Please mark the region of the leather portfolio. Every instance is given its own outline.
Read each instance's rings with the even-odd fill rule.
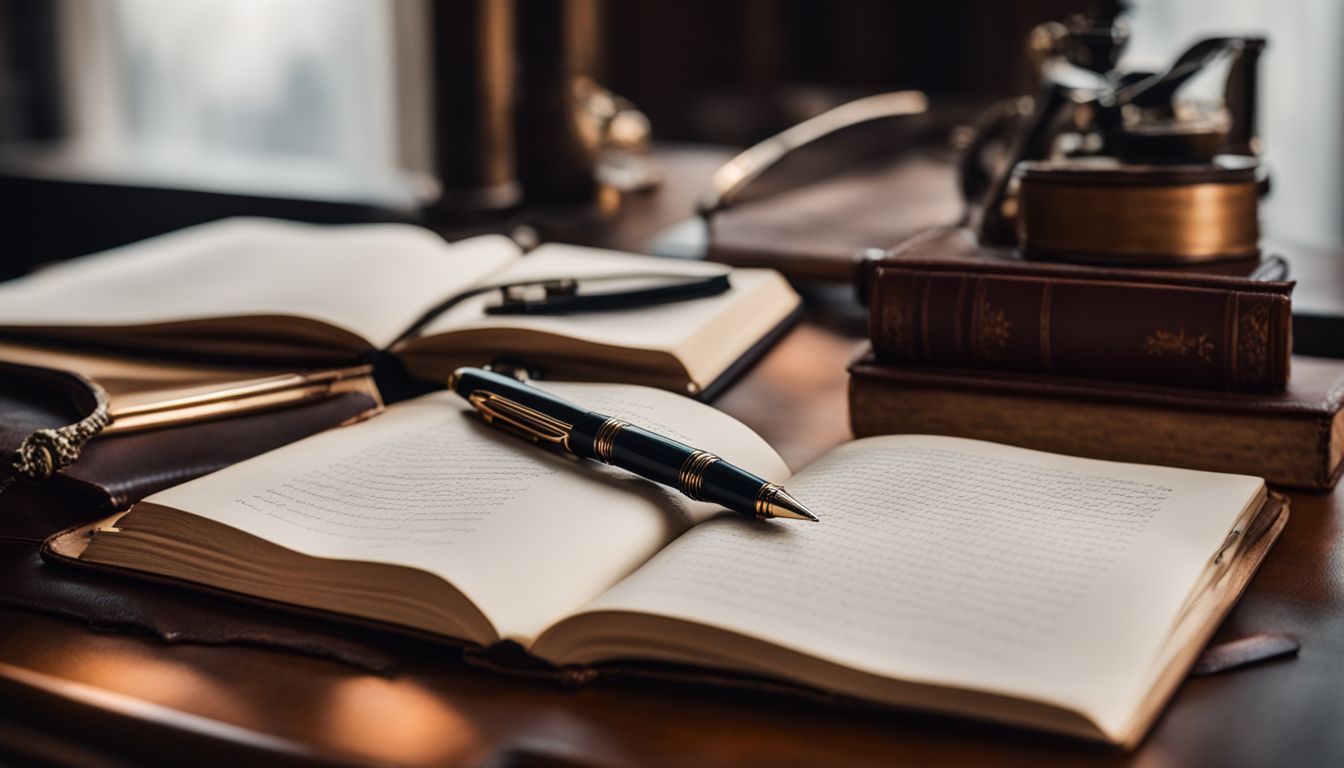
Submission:
[[[44,566],[38,553],[42,541],[55,532],[102,517],[164,487],[190,479],[376,411],[382,405],[370,393],[348,392],[279,409],[265,410],[202,422],[91,438],[82,448],[78,459],[42,483],[14,477],[12,464],[4,464],[6,486],[0,492],[0,581],[5,584],[0,603],[75,618],[98,628],[155,634],[167,640],[186,639],[209,643],[247,639],[256,619],[226,603],[140,583]],[[0,361],[0,450],[8,457],[36,431],[57,429],[87,417],[98,404],[90,381],[72,372]],[[267,626],[267,637],[373,668],[387,666],[387,655],[346,639],[323,624],[290,624],[277,629]]]

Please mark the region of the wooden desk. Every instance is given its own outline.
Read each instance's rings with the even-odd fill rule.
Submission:
[[[1290,524],[1219,637],[1228,638],[1263,630],[1287,631],[1302,639],[1301,657],[1187,682],[1141,751],[1124,755],[1096,746],[957,720],[905,713],[856,713],[766,697],[687,688],[623,685],[572,692],[545,684],[505,678],[425,655],[408,659],[404,672],[387,679],[332,662],[245,647],[172,646],[132,636],[97,633],[55,618],[0,610],[0,674],[0,741],[39,750],[53,732],[99,750],[227,761],[264,747],[271,758],[329,757],[414,764],[472,764],[517,748],[594,765],[655,764],[740,765],[879,763],[1250,765],[1281,764],[1283,757],[1320,764],[1344,764],[1344,537],[1344,496],[1295,493]],[[794,468],[846,438],[843,366],[860,342],[808,322],[789,335],[758,368],[725,395],[719,404],[774,443]],[[146,711],[140,701],[163,705],[169,710]],[[87,698],[84,706],[57,697]],[[209,721],[189,720],[176,712],[201,716]]]
[[[1222,640],[1257,631],[1284,631],[1301,638],[1300,657],[1185,683],[1143,747],[1133,753],[984,724],[912,713],[840,711],[809,703],[750,694],[632,684],[573,691],[484,672],[422,650],[408,655],[401,673],[385,678],[330,661],[254,648],[171,645],[134,636],[94,632],[74,622],[0,609],[0,757],[6,752],[90,765],[136,764],[154,760],[198,764],[238,764],[245,760],[297,763],[334,760],[422,765],[828,765],[853,764],[1098,765],[1344,765],[1344,511],[1344,494],[1297,494],[1287,529],[1219,636]],[[862,342],[812,319],[797,328],[717,404],[764,435],[795,469],[847,437],[844,366]]]

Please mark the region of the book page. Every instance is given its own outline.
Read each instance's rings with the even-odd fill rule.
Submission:
[[[550,452],[509,433],[485,425],[461,398],[446,391],[395,406],[371,421],[321,434],[150,497],[146,501],[211,519],[307,555],[407,565],[441,576],[474,601],[503,637],[525,643],[556,618],[593,599],[694,523],[719,512],[713,505],[694,501],[607,465]],[[647,388],[619,385],[547,383],[544,388],[566,399],[710,450],[762,476],[781,478],[788,473],[783,461],[759,437],[731,417],[685,397]]]
[[[308,318],[361,336],[368,346],[385,347],[425,310],[486,278],[518,257],[517,246],[502,236],[482,236],[450,245],[428,230],[405,224],[315,225],[272,220],[238,218],[202,225],[43,269],[33,275],[0,285],[0,326],[12,329],[59,327],[135,327],[206,319],[280,315]]]
[[[785,525],[716,520],[693,529],[584,611],[635,611],[717,627],[884,677],[995,692],[1066,706],[1117,729],[1133,705],[1184,601],[1230,530],[1264,485],[1258,478],[1078,459],[957,438],[889,435],[843,445],[793,477],[787,489],[822,518],[816,525]]]
[[[782,276],[772,270],[732,269],[729,291],[714,296],[637,308],[562,315],[486,315],[485,306],[499,302],[497,291],[467,299],[438,317],[422,331],[421,338],[405,343],[408,353],[434,345],[438,335],[450,349],[473,331],[519,330],[562,337],[594,345],[668,352],[681,359],[693,381],[705,385],[730,365],[750,346],[781,322],[799,301]],[[492,277],[490,282],[502,284],[545,279],[603,277],[646,274],[703,277],[729,273],[728,267],[702,262],[653,257],[561,244],[545,244]],[[583,291],[604,292],[643,288],[599,281],[580,286]],[[498,335],[491,335],[490,344],[497,344]]]

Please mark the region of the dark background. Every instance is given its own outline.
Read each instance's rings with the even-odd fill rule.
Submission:
[[[980,0],[889,2],[878,0],[691,0],[673,3],[612,2],[605,9],[603,39],[607,48],[601,78],[615,91],[632,99],[652,120],[656,136],[668,140],[744,144],[759,140],[814,112],[818,105],[865,94],[904,89],[922,89],[935,103],[990,100],[1034,91],[1035,78],[1025,55],[1027,34],[1035,25],[1100,5],[1079,0],[1031,0],[1027,2],[987,2]]]

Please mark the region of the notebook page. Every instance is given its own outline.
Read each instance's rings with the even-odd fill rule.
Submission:
[[[846,444],[792,478],[788,489],[822,518],[817,525],[754,524],[718,519],[692,530],[586,609],[652,613],[724,628],[878,675],[1032,697],[1088,713],[1107,727],[1120,727],[1190,588],[1263,482],[1257,478],[1085,460],[954,438],[890,435]]]
[[[148,325],[198,319],[274,315],[304,316],[352,332],[378,348],[390,344],[422,311],[486,278],[518,257],[518,247],[502,236],[479,237],[450,245],[428,230],[404,224],[316,225],[271,220],[238,218],[202,225],[47,268],[27,277],[0,285],[0,327],[78,326],[111,327]]]
[[[442,576],[470,598],[504,636],[525,642],[555,619],[585,603],[634,569],[694,522],[711,516],[717,510],[608,466],[551,453],[482,423],[461,398],[446,391],[395,406],[368,422],[324,433],[150,497],[147,501],[206,517],[308,555],[409,565]],[[545,388],[560,396],[710,450],[764,476],[782,477],[788,473],[781,459],[760,438],[731,417],[687,398],[653,389],[621,385],[548,383]]]

